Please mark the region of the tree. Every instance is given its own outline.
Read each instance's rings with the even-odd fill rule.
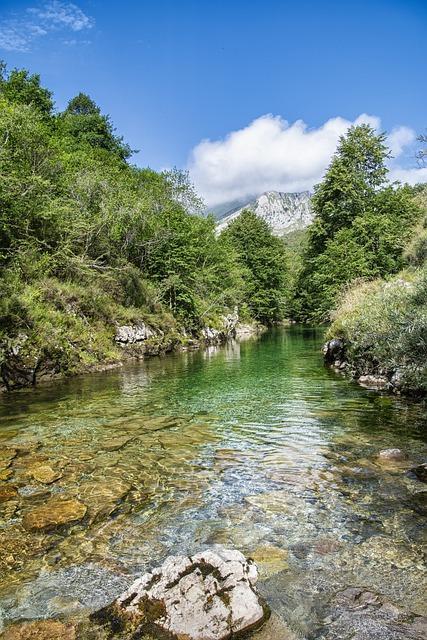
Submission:
[[[282,240],[273,235],[267,223],[251,211],[245,210],[228,227],[222,234],[235,250],[244,269],[244,297],[252,315],[261,322],[269,324],[284,317],[284,302],[286,290],[286,279],[287,271],[285,247]]]
[[[369,206],[369,202],[379,188],[386,183],[387,169],[383,161],[390,155],[384,143],[385,139],[385,134],[376,135],[374,129],[368,125],[364,124],[350,128],[345,136],[341,137],[336,151],[323,180],[315,189],[312,204],[315,215],[314,223],[309,231],[309,255],[315,255],[321,253],[326,243],[341,228],[350,226],[355,217],[361,214]]]
[[[384,134],[377,135],[368,124],[350,128],[346,136],[342,137],[323,181],[316,187],[312,202],[316,218],[308,231],[308,245],[303,257],[303,267],[298,278],[293,306],[296,318],[303,320],[325,321],[346,284],[357,278],[374,278],[396,272],[403,264],[402,256],[404,245],[419,214],[419,210],[413,200],[411,190],[405,187],[387,185],[387,169],[384,161],[389,157]]]
[[[68,102],[67,109],[59,116],[59,122],[62,133],[75,139],[77,143],[105,150],[115,155],[122,160],[128,159],[135,152],[124,142],[122,137],[118,137],[114,133],[115,130],[110,120],[109,116],[102,115],[100,109],[96,104],[87,94],[80,93]]]
[[[50,116],[53,108],[52,93],[40,85],[40,76],[37,74],[31,74],[26,70],[13,69],[8,75],[5,63],[0,61],[0,96],[14,103],[32,106],[46,119]]]

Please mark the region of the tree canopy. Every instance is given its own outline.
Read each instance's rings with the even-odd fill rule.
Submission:
[[[312,202],[316,218],[308,231],[308,242],[303,257],[303,266],[297,281],[293,306],[295,315],[299,320],[326,321],[345,285],[358,278],[369,279],[397,272],[403,266],[403,249],[420,212],[413,198],[412,189],[389,184],[387,180],[388,171],[385,162],[389,155],[384,134],[378,134],[368,125],[364,124],[350,128],[346,135],[341,138],[336,152],[322,182],[316,187]]]

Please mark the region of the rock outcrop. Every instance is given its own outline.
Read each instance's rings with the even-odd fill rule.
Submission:
[[[143,342],[150,338],[155,336],[156,332],[150,327],[144,323],[142,322],[135,325],[126,325],[118,326],[116,331],[115,338],[116,343],[121,346],[126,346]]]
[[[226,640],[244,632],[258,628],[268,616],[268,610],[261,602],[255,590],[258,574],[256,566],[252,561],[246,559],[240,552],[222,549],[215,552],[205,550],[191,557],[181,556],[171,556],[158,568],[138,579],[113,604],[92,615],[92,619],[104,625],[111,638],[117,633],[121,638],[134,637],[147,633],[162,634],[166,637],[178,640]]]

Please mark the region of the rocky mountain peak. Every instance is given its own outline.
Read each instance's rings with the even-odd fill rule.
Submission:
[[[290,193],[275,191],[268,191],[242,205],[242,204],[223,213],[218,220],[217,227],[219,233],[226,228],[228,224],[238,217],[243,210],[248,209],[255,212],[258,216],[266,221],[271,227],[275,235],[282,236],[294,231],[303,229],[309,225],[313,219],[313,213],[310,200],[310,193],[306,191],[299,193]]]

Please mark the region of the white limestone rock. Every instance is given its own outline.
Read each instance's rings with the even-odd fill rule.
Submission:
[[[243,631],[258,628],[268,616],[268,610],[261,602],[254,588],[258,577],[256,565],[251,561],[246,559],[239,551],[219,549],[214,552],[207,550],[190,557],[182,556],[171,556],[158,568],[136,580],[119,598],[98,617],[105,621],[110,613],[114,620],[121,619],[125,624],[130,624],[133,632],[141,633],[152,628],[169,633],[172,638],[191,640],[226,640]]]
[[[115,341],[120,345],[126,345],[133,344],[147,340],[147,339],[156,335],[154,331],[150,327],[146,325],[141,321],[138,325],[124,325],[117,327],[115,338]]]

